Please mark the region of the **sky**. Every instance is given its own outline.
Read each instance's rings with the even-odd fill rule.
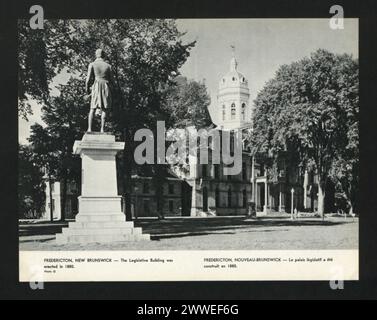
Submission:
[[[182,75],[197,81],[205,81],[209,93],[211,97],[210,114],[216,123],[216,98],[219,80],[228,72],[232,52],[231,45],[235,46],[235,56],[238,62],[238,69],[248,80],[250,92],[250,104],[254,100],[259,90],[261,90],[266,82],[273,77],[279,66],[293,62],[310,55],[310,53],[320,48],[339,54],[345,53],[352,54],[354,58],[358,58],[358,19],[344,19],[344,29],[338,29],[334,30],[329,27],[329,19],[177,19],[177,25],[179,30],[187,33],[182,37],[185,42],[196,40],[196,44],[186,62],[179,71]],[[41,123],[40,114],[40,107],[32,101],[33,115],[29,117],[29,122],[19,119],[19,142],[25,144],[30,133],[30,126],[35,122]],[[55,84],[63,83],[68,79],[64,73],[56,77]]]

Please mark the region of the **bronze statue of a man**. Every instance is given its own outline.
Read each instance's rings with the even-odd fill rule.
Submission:
[[[112,100],[111,87],[113,81],[112,78],[112,72],[110,64],[104,61],[104,53],[102,49],[97,49],[95,53],[96,57],[95,61],[89,64],[88,73],[86,81],[86,90],[88,94],[91,94],[90,111],[88,117],[88,128],[87,132],[91,132],[93,116],[94,112],[98,109],[101,116],[101,132],[104,133],[104,126],[106,115],[107,110],[111,107]]]

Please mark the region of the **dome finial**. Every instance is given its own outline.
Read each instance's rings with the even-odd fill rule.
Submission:
[[[232,50],[232,56],[230,66],[230,70],[232,71],[236,71],[237,67],[237,63],[238,64],[235,57],[235,45],[231,44],[233,45],[230,46]]]

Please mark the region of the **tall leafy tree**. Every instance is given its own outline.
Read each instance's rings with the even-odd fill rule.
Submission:
[[[33,151],[30,146],[23,145],[19,145],[18,170],[19,168],[18,177],[18,202],[19,218],[39,218],[44,210],[45,197],[44,196],[44,188],[45,186],[43,168],[40,167],[35,159]]]
[[[85,99],[85,92],[84,81],[81,79],[71,78],[66,85],[59,85],[60,95],[51,99],[51,105],[42,107],[42,119],[46,125],[45,127],[35,123],[31,128],[31,135],[30,140],[35,152],[40,160],[40,165],[45,167],[50,177],[49,181],[55,179],[61,182],[61,216],[63,221],[65,218],[65,208],[67,192],[67,185],[69,181],[74,181],[80,186],[80,162],[78,157],[72,154],[72,148],[75,140],[80,140],[87,127],[87,110],[86,106],[88,103]]]
[[[260,152],[269,153],[270,157],[276,158],[283,154],[292,155],[303,168],[314,170],[318,178],[318,210],[320,214],[324,214],[325,187],[328,180],[331,176],[331,171],[335,164],[334,159],[343,158],[343,151],[352,139],[358,140],[357,128],[358,124],[358,62],[348,55],[336,55],[324,50],[318,50],[308,58],[280,67],[273,79],[268,82],[258,95],[255,101],[255,109],[254,126],[251,138],[251,144],[255,153]],[[351,158],[356,159],[358,154],[354,152]],[[348,128],[353,128],[351,134]],[[351,145],[355,146],[355,141]]]
[[[49,193],[50,213],[50,221],[53,221],[53,198],[51,190],[52,190],[52,185],[57,176],[57,171],[59,164],[59,155],[55,147],[55,142],[49,134],[48,130],[39,124],[35,124],[31,127],[32,133],[30,139],[31,143],[30,147],[32,151],[32,155],[36,164],[45,171],[48,183]]]
[[[348,204],[349,211],[352,215],[357,202],[357,195],[359,183],[359,100],[358,91],[359,87],[358,76],[358,64],[351,59],[344,59],[338,67],[336,75],[338,77],[339,89],[338,95],[344,111],[343,118],[345,131],[344,140],[341,147],[338,151],[330,172],[330,176],[335,183],[339,191],[342,192]]]
[[[163,109],[169,116],[167,122],[169,127],[178,127],[185,128],[190,126],[194,126],[199,129],[209,126],[212,122],[209,113],[208,108],[210,104],[210,98],[208,94],[207,89],[204,83],[192,80],[188,80],[185,76],[177,76],[171,86],[168,87],[166,91],[166,96]]]
[[[49,105],[51,85],[54,78],[67,64],[70,59],[71,52],[70,47],[71,36],[72,30],[67,20],[45,20],[43,30],[34,30],[30,28],[28,20],[20,19],[18,22],[18,110],[19,116],[27,120],[32,111],[30,104],[30,99],[34,99],[41,105]]]

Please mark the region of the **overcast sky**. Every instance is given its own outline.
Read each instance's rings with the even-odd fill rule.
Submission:
[[[181,74],[191,79],[200,81],[205,79],[211,99],[210,111],[212,116],[216,107],[216,98],[219,80],[229,69],[229,64],[232,54],[230,45],[235,45],[235,53],[238,63],[238,69],[248,80],[251,95],[250,104],[258,92],[268,80],[272,78],[280,65],[296,61],[308,55],[319,48],[325,49],[335,53],[349,53],[358,59],[358,19],[345,19],[343,30],[330,30],[328,19],[183,19],[177,21],[179,30],[188,32],[183,39],[187,41],[197,40],[196,46],[192,49],[191,54],[184,66],[180,70]],[[21,143],[25,143],[28,136],[30,125],[36,122],[40,122],[40,109],[37,105],[32,104],[34,115],[30,117],[29,123],[19,119],[19,139]],[[58,77],[64,81],[65,77]]]

